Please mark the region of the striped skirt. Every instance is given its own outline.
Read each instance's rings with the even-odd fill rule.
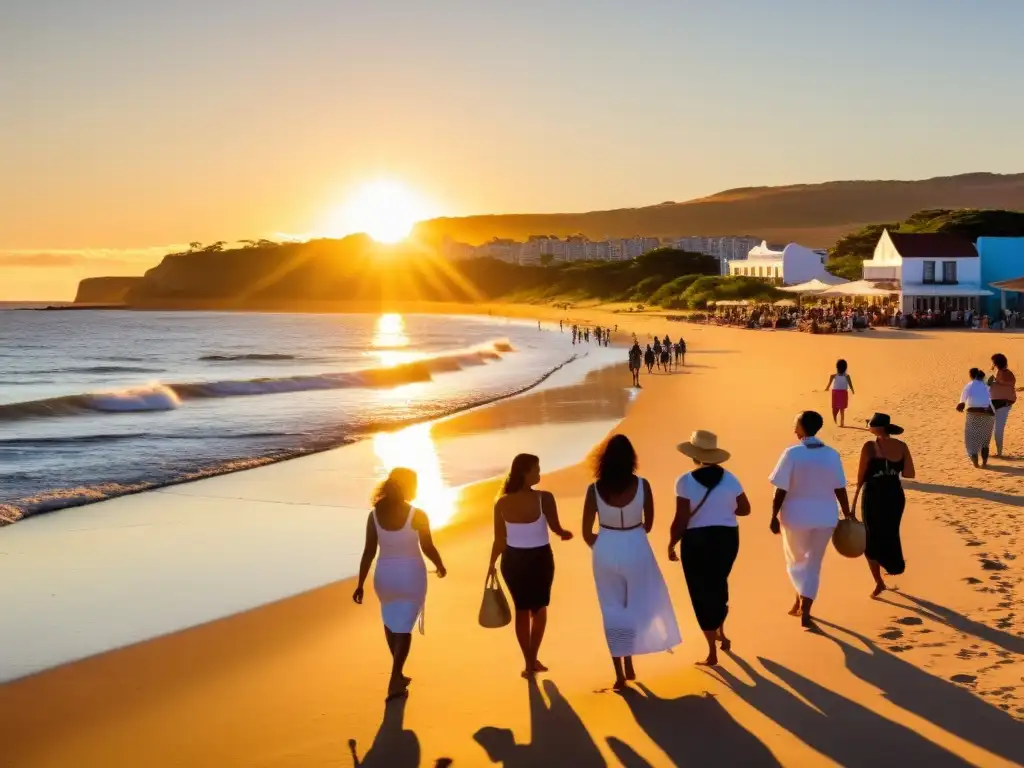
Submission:
[[[966,451],[969,456],[976,456],[987,450],[993,433],[995,418],[991,413],[973,412],[967,412],[965,420],[964,442]]]

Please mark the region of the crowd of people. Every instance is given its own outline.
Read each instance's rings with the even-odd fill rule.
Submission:
[[[896,305],[886,304],[857,307],[837,301],[831,301],[801,308],[768,304],[734,307],[723,307],[709,314],[694,316],[702,323],[757,329],[776,329],[793,328],[814,334],[846,333],[881,327],[904,329],[925,328],[964,328],[984,330],[1016,329],[1020,320],[1020,312],[1013,309],[1000,310],[997,316],[992,318],[972,310],[951,309],[938,311],[930,310],[903,313]]]
[[[590,344],[592,335],[598,346],[602,346],[606,347],[610,345],[612,330],[598,326],[593,327],[581,326],[575,324],[571,326],[572,342],[573,346],[580,344]],[[559,321],[560,332],[565,332],[565,325],[564,321]]]
[[[907,443],[897,438],[904,430],[883,413],[876,413],[867,425],[872,438],[861,447],[853,503],[848,498],[846,477],[839,453],[818,437],[825,419],[816,411],[803,411],[793,425],[796,442],[784,450],[768,480],[774,488],[768,529],[781,537],[783,558],[795,597],[788,611],[807,629],[815,629],[812,607],[820,591],[822,562],[842,520],[855,520],[859,498],[866,542],[862,551],[874,584],[872,598],[888,589],[883,574],[900,575],[906,567],[899,530],[906,502],[901,479],[915,478],[915,464]],[[628,437],[619,433],[610,437],[596,454],[593,483],[585,491],[581,523],[582,540],[591,548],[595,587],[617,691],[637,677],[633,656],[662,652],[679,644],[682,638],[666,582],[648,537],[656,522],[655,497],[649,482],[637,474],[638,457]],[[676,449],[694,464],[677,479],[667,561],[680,561],[691,606],[707,644],[706,666],[718,664],[718,652],[732,647],[725,626],[729,611],[729,576],[740,551],[739,524],[752,510],[740,480],[723,466],[731,458],[712,431],[698,430]],[[422,632],[427,583],[425,556],[442,579],[447,571],[432,538],[428,516],[412,504],[418,489],[414,471],[396,467],[379,488],[369,515],[354,601],[361,604],[373,559],[378,557],[373,583],[380,605],[392,665],[387,699],[407,696],[410,679],[403,673],[415,626]],[[541,479],[540,459],[533,454],[516,455],[493,508],[493,539],[486,577],[493,584],[499,569],[515,606],[512,621],[523,660],[522,676],[529,678],[548,669],[540,659],[556,568],[550,535],[566,543],[574,537],[563,525],[554,495],[535,489]],[[965,413],[965,447],[976,467],[988,464],[990,439],[996,439],[996,456],[1002,453],[1006,420],[1016,400],[1016,380],[1003,354],[992,355],[992,376],[973,368],[957,409]],[[853,386],[846,361],[839,360],[826,388],[832,392],[833,418],[842,423]]]

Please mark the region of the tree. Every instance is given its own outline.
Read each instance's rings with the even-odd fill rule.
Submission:
[[[551,254],[541,254],[539,260],[540,266],[546,267],[550,266],[554,260],[554,256]]]
[[[223,251],[224,246],[226,243],[226,241],[217,241],[202,248],[202,252],[207,253],[215,252],[219,252]]]
[[[204,245],[199,241],[193,241],[189,243],[189,251],[197,251],[201,249]]]

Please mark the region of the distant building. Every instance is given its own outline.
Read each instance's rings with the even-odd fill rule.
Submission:
[[[728,274],[728,262],[733,259],[744,259],[751,249],[757,246],[760,241],[750,236],[729,236],[717,237],[690,236],[676,239],[673,244],[676,248],[689,252],[698,253],[716,258],[719,262],[719,274]]]
[[[991,284],[998,281],[1010,280],[1024,276],[1024,237],[979,237],[975,245],[981,262],[981,285],[985,288],[991,288]],[[1002,291],[997,295],[989,298],[986,303],[986,313],[995,317],[1000,309],[1011,309],[1024,310],[1024,292]]]
[[[812,250],[792,242],[781,249],[775,249],[764,241],[750,249],[745,258],[728,260],[728,274],[735,276],[747,276],[766,280],[774,284],[797,284],[828,275],[824,267],[825,257]]]
[[[982,298],[995,295],[982,286],[982,270],[978,250],[969,239],[947,233],[902,233],[883,230],[872,257],[863,262],[863,279],[894,284],[899,292],[900,309],[904,312],[982,309]]]

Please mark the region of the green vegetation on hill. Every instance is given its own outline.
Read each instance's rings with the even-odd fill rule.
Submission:
[[[927,209],[916,212],[903,221],[868,225],[841,237],[829,251],[828,269],[832,274],[852,280],[860,279],[862,275],[862,262],[872,257],[874,249],[884,229],[906,233],[954,233],[973,241],[983,236],[1016,237],[1024,236],[1024,211],[964,208],[960,209]]]
[[[170,254],[142,277],[121,283],[126,303],[141,307],[193,307],[252,308],[337,302],[465,301],[582,301],[619,302],[677,308],[702,308],[707,301],[725,299],[772,299],[778,295],[773,287],[752,278],[719,277],[717,260],[709,256],[662,248],[633,260],[618,262],[579,262],[522,267],[486,258],[449,263],[430,250],[409,245],[383,246],[362,235],[337,240],[319,240],[302,243],[251,242],[240,248],[226,248],[222,241],[204,247],[195,242],[187,252]],[[88,282],[79,295],[96,295]]]

